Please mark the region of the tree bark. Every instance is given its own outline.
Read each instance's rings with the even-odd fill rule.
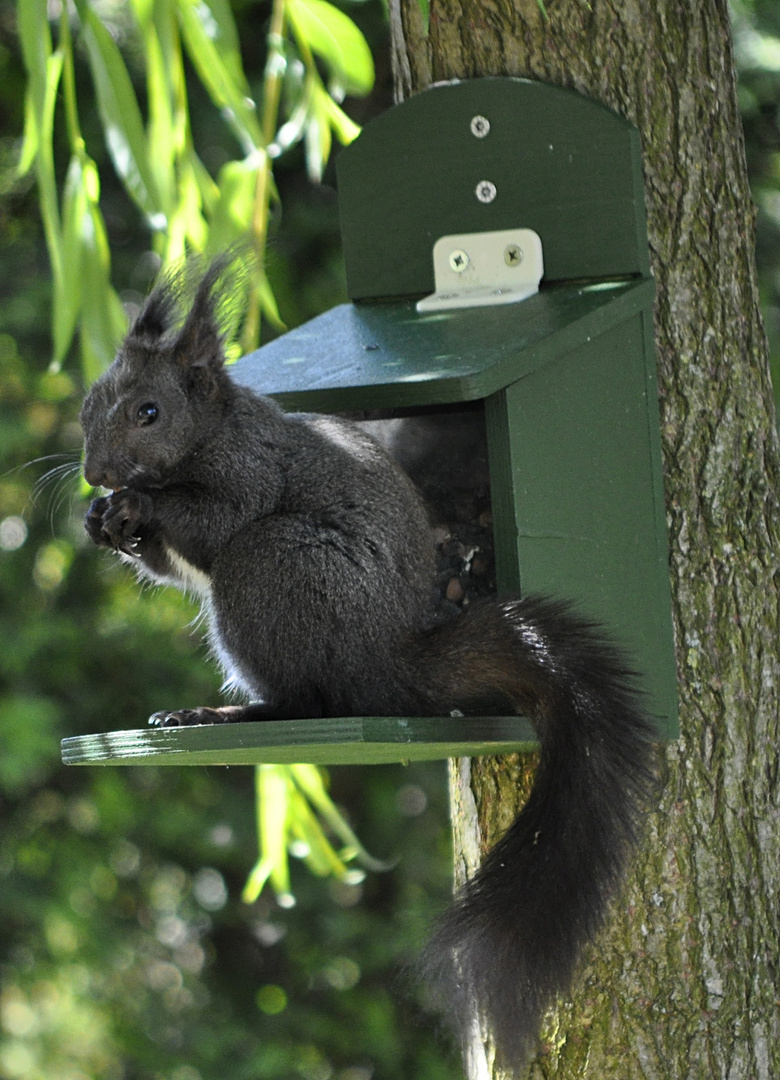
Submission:
[[[405,97],[436,81],[485,75],[516,75],[569,86],[614,108],[636,124],[642,137],[651,256],[657,291],[655,321],[682,735],[665,749],[664,789],[631,883],[614,906],[614,919],[587,955],[572,995],[549,1017],[533,1077],[767,1080],[780,1075],[780,841],[778,594],[778,453],[774,409],[754,264],[754,217],[745,168],[726,0],[547,0],[547,19],[534,0],[431,0],[427,29],[417,0],[390,0],[397,96]],[[453,764],[456,865],[465,873],[513,817],[530,773],[529,761],[485,760]]]

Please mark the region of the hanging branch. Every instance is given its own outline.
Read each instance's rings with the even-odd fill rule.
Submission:
[[[85,48],[106,143],[114,169],[150,233],[152,246],[165,267],[191,253],[212,254],[248,239],[255,256],[242,348],[249,349],[259,340],[261,318],[283,325],[264,267],[271,206],[277,197],[272,163],[298,141],[304,140],[309,175],[319,181],[330,153],[332,133],[344,144],[352,140],[359,130],[339,106],[343,93],[367,94],[374,83],[373,59],[364,38],[350,18],[325,0],[273,0],[262,100],[254,103],[242,64],[236,27],[229,5],[215,0],[134,0],[127,5],[146,78],[148,116],[144,119],[123,54],[90,0],[75,0],[76,24],[71,28],[72,10],[64,4],[58,23],[58,46],[54,49],[45,0],[18,0],[19,26],[28,78],[25,133],[18,171],[35,170],[54,283],[52,319],[53,368],[62,366],[78,331],[84,381],[91,381],[111,359],[127,323],[112,283],[106,226],[100,208],[100,177],[81,132],[74,74],[74,31]],[[192,134],[184,68],[185,51],[214,106],[234,136],[239,152],[212,178],[198,156]],[[53,142],[55,107],[61,80],[71,159],[61,197],[57,193]],[[306,74],[303,80],[289,77],[288,55],[300,55]],[[328,75],[327,90],[320,71]]]

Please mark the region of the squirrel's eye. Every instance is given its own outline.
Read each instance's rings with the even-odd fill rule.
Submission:
[[[147,426],[155,422],[158,417],[159,413],[158,407],[152,402],[148,402],[141,405],[137,412],[137,422],[139,426]]]

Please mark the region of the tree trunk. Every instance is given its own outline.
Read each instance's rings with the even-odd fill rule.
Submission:
[[[614,918],[585,960],[570,999],[550,1016],[531,1072],[534,1077],[755,1080],[780,1076],[780,785],[778,763],[778,458],[774,410],[754,265],[754,215],[746,177],[726,0],[547,0],[547,20],[534,0],[431,0],[427,32],[418,0],[390,0],[395,74],[400,98],[420,90],[433,81],[489,75],[516,75],[569,86],[608,105],[634,122],[642,134],[652,266],[657,285],[656,336],[681,709],[682,738],[666,748],[663,792],[632,881],[614,907]],[[530,763],[506,759],[453,763],[456,866],[468,869],[514,816]],[[483,1066],[471,1065],[472,1077],[491,1075]]]

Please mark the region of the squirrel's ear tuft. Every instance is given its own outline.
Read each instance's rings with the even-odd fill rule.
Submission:
[[[145,341],[157,341],[180,321],[180,290],[177,286],[175,278],[166,275],[157,283],[140,310],[129,331],[128,337]]]
[[[222,257],[213,262],[198,285],[190,310],[173,344],[173,355],[182,366],[190,368],[207,367],[221,367],[224,362],[224,337],[219,324],[219,285],[225,286],[223,279],[226,260]]]
[[[240,319],[246,301],[248,252],[237,244],[226,253],[214,259],[204,272],[202,259],[194,256],[175,269],[165,271],[144,303],[127,336],[127,340],[156,350],[160,345],[168,357],[185,368],[219,368],[225,361],[225,342],[231,340]]]

